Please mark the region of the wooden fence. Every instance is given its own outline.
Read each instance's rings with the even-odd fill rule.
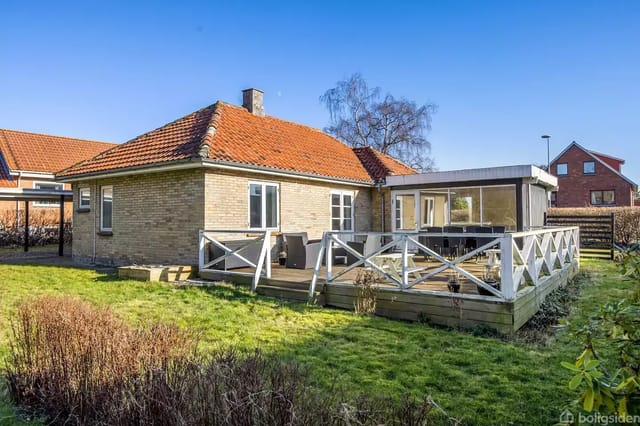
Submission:
[[[615,227],[615,213],[604,215],[549,215],[545,214],[545,226],[578,226],[580,235],[580,254],[582,257],[603,258],[613,259],[615,243],[614,235]]]

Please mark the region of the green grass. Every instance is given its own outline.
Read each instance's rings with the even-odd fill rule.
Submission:
[[[40,294],[63,294],[76,296],[99,305],[109,305],[116,313],[133,322],[160,321],[173,322],[201,334],[202,350],[231,345],[246,348],[260,347],[267,353],[282,357],[292,357],[310,367],[313,381],[326,389],[336,382],[354,393],[364,391],[397,395],[408,392],[417,395],[429,394],[451,415],[471,424],[553,424],[572,396],[565,386],[569,373],[559,365],[562,360],[572,360],[580,349],[563,330],[548,346],[539,347],[474,336],[467,332],[434,328],[419,324],[360,316],[349,312],[311,307],[257,296],[244,289],[225,285],[212,288],[176,288],[168,285],[124,281],[90,270],[46,266],[0,265],[0,360],[6,355],[10,331],[9,322],[18,301]],[[618,276],[613,263],[600,261],[583,262],[583,269],[592,272],[594,283],[585,286],[572,314],[572,322],[585,321],[596,308],[607,301],[623,298],[634,285]],[[17,422],[12,416],[13,409],[0,388],[0,424]]]

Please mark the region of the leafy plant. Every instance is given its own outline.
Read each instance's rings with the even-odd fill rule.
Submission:
[[[588,412],[595,411],[616,414],[620,416],[626,416],[630,414],[640,414],[640,303],[636,300],[631,302],[623,300],[618,302],[606,304],[592,320],[577,331],[576,335],[582,338],[584,349],[574,363],[563,362],[562,365],[574,373],[569,382],[569,388],[580,392],[579,402],[584,410]],[[638,262],[638,250],[626,250],[621,265],[622,273],[640,283],[640,262]],[[607,365],[615,365],[616,370],[612,373],[607,370]]]

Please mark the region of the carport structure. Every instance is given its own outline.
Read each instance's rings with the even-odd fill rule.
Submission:
[[[70,190],[46,189],[19,188],[11,187],[0,187],[0,200],[24,202],[24,251],[28,253],[29,247],[29,210],[30,202],[37,201],[50,201],[59,202],[59,232],[58,253],[59,257],[64,255],[64,216],[65,202],[72,201],[74,193]]]

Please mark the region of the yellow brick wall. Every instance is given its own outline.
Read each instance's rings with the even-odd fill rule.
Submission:
[[[186,170],[172,172],[154,173],[79,182],[73,185],[74,199],[76,206],[79,188],[91,187],[91,206],[89,212],[80,212],[74,208],[73,245],[73,255],[75,260],[82,262],[93,262],[93,247],[95,238],[95,260],[100,263],[124,264],[141,263],[186,264],[197,264],[198,248],[198,232],[204,225],[204,207],[201,201],[204,193],[204,176],[202,170]],[[99,202],[100,186],[113,185],[113,235],[99,235],[100,219]]]
[[[88,187],[92,190],[90,212],[80,212],[74,207],[74,231],[73,256],[77,261],[90,262],[94,260],[93,246],[95,241],[95,260],[101,263],[125,264],[138,263],[155,263],[195,265],[198,260],[198,230],[203,229],[235,229],[244,230],[248,228],[248,185],[250,181],[278,183],[280,188],[280,228],[274,232],[307,232],[310,239],[320,238],[323,232],[330,229],[330,195],[332,190],[348,190],[354,192],[354,223],[356,231],[371,231],[371,194],[376,189],[291,178],[284,178],[259,174],[197,169],[171,172],[153,173],[105,179],[84,181],[73,185],[76,206],[79,188]],[[99,197],[100,186],[113,185],[113,235],[99,235],[100,218]],[[245,238],[246,234],[224,237],[227,238]],[[274,235],[272,255],[276,256]]]

